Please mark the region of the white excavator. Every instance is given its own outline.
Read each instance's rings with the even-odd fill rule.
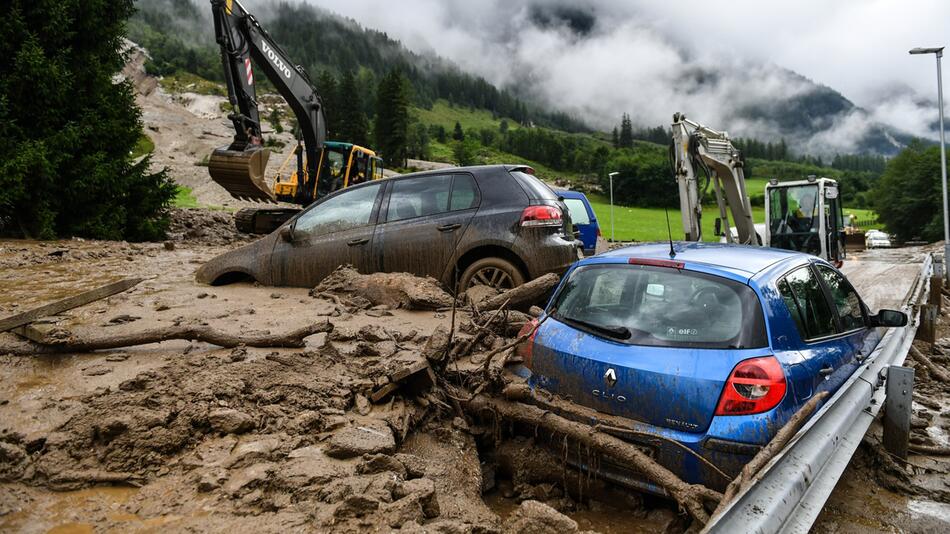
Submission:
[[[715,234],[729,243],[767,246],[810,253],[839,265],[845,258],[843,214],[836,180],[811,176],[804,180],[781,182],[771,179],[765,189],[765,225],[754,224],[751,202],[746,187],[743,155],[732,143],[727,132],[717,131],[690,120],[680,112],[673,115],[670,155],[673,173],[678,185],[683,229],[687,241],[702,241],[702,199],[712,185],[719,213],[715,223]]]

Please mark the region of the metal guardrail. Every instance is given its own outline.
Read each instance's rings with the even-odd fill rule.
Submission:
[[[902,309],[910,318],[908,326],[888,330],[867,360],[803,428],[796,435],[786,448],[759,472],[750,486],[733,500],[731,505],[707,524],[702,532],[717,533],[807,533],[884,402],[884,375],[888,366],[901,365],[905,359],[919,324],[918,304],[928,302],[930,286],[929,281],[934,269],[934,257],[928,254],[912,288],[904,300]]]

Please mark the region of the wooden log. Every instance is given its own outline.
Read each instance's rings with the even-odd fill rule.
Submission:
[[[927,368],[933,378],[942,382],[950,382],[950,373],[949,373],[935,364],[930,358],[926,356],[918,349],[912,345],[910,351],[911,354],[915,361]]]
[[[704,486],[687,484],[673,473],[659,464],[633,445],[611,435],[597,431],[588,425],[571,421],[535,406],[494,398],[484,395],[477,395],[465,403],[465,410],[477,417],[487,412],[496,414],[502,418],[542,428],[554,433],[564,435],[604,455],[620,460],[666,490],[674,500],[678,503],[696,520],[704,524],[708,521],[709,515],[704,505],[706,502],[713,504],[718,503],[722,495]]]
[[[275,347],[300,348],[305,346],[305,338],[318,333],[332,331],[333,324],[327,321],[310,325],[282,334],[267,334],[257,335],[231,334],[206,326],[173,326],[153,329],[125,334],[112,335],[86,339],[51,340],[43,343],[30,343],[15,345],[0,345],[0,354],[15,354],[19,355],[65,353],[78,353],[148,344],[177,339],[204,342],[227,348],[231,348],[243,345],[250,347]]]
[[[557,274],[549,273],[524,284],[492,297],[487,298],[477,303],[478,308],[481,312],[501,308],[507,301],[510,308],[517,309],[524,309],[536,304],[548,294],[560,282]]]
[[[741,490],[751,484],[753,477],[779,452],[784,449],[793,436],[797,433],[814,412],[818,404],[830,394],[826,390],[815,395],[803,406],[798,410],[763,449],[759,451],[734,480],[728,486],[713,516],[721,512],[735,497]]]
[[[63,312],[127,290],[141,282],[145,278],[127,278],[44,305],[14,315],[0,320],[0,332],[4,332],[48,316],[55,315]]]

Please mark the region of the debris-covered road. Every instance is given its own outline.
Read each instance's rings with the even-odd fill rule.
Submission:
[[[50,243],[2,242],[1,310],[5,316],[79,290],[133,275],[147,279],[130,290],[73,310],[37,327],[52,335],[92,336],[176,325],[198,325],[246,335],[283,332],[329,320],[333,331],[310,336],[304,349],[220,348],[208,344],[175,341],[80,355],[0,356],[4,379],[0,390],[0,528],[38,533],[65,526],[75,531],[177,529],[220,531],[236,528],[275,531],[299,528],[341,531],[385,531],[397,528],[449,532],[589,529],[606,532],[683,530],[689,523],[671,502],[619,490],[565,468],[562,459],[540,454],[529,438],[487,440],[501,429],[473,426],[455,415],[452,398],[442,392],[381,387],[425,356],[438,351],[452,322],[451,299],[436,289],[408,294],[404,303],[376,304],[342,272],[315,290],[238,285],[210,287],[192,281],[197,265],[243,239],[226,231],[226,217],[212,212],[176,213],[174,238],[167,243],[133,244],[76,240]],[[814,529],[825,533],[872,530],[941,531],[946,524],[946,463],[938,457],[912,456],[910,474],[884,456],[872,431]],[[479,336],[474,348],[444,375],[460,381],[480,372],[484,355],[510,341],[528,316],[510,311],[504,325],[478,336],[487,316],[463,307],[456,309],[456,347]],[[915,439],[922,445],[947,446],[947,386],[919,371]],[[875,261],[914,267],[888,251]],[[0,342],[11,342],[15,335],[4,333]],[[863,292],[860,273],[851,275]],[[940,335],[950,337],[944,323]]]

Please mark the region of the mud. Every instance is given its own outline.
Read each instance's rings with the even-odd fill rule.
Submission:
[[[450,310],[369,309],[348,305],[346,293],[309,296],[307,289],[259,287],[249,283],[208,288],[192,281],[195,267],[224,248],[199,236],[182,235],[171,247],[161,243],[136,245],[75,240],[46,243],[1,241],[0,310],[14,313],[130,274],[147,279],[128,291],[38,322],[37,328],[66,330],[80,337],[103,332],[128,333],[162,326],[200,324],[231,332],[283,332],[328,319],[336,326],[332,333],[312,335],[303,349],[221,348],[198,342],[176,341],[92,353],[43,356],[0,355],[0,530],[26,532],[127,530],[222,531],[231,529],[353,531],[425,528],[428,532],[504,531],[507,506],[544,494],[525,485],[524,498],[483,500],[487,466],[476,439],[480,434],[455,415],[446,397],[398,392],[375,405],[366,400],[403,364],[445,345],[445,332],[452,319]],[[457,309],[455,341],[469,341],[475,361],[509,334],[502,324],[475,343],[471,312]],[[564,497],[557,508],[573,515],[610,509],[585,497]],[[2,333],[0,342],[12,340],[14,334]],[[646,517],[641,508],[629,518]],[[429,342],[433,331],[441,341]]]

